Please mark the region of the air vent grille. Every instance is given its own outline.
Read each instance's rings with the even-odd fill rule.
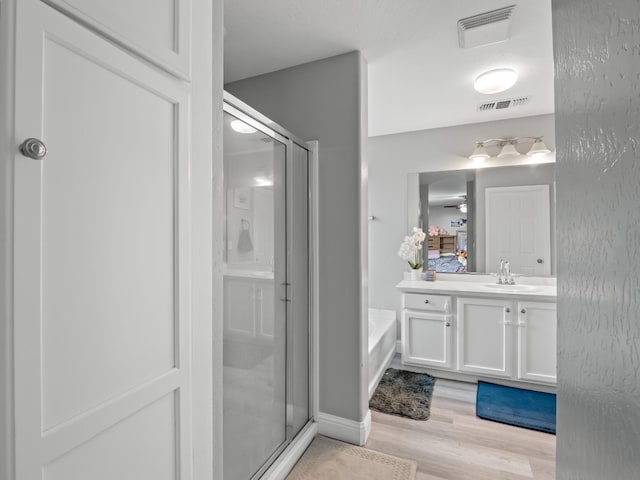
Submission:
[[[509,6],[464,18],[458,21],[458,30],[459,44],[460,48],[471,48],[500,42],[508,39],[510,30],[510,21],[516,5]]]
[[[522,96],[509,99],[504,99],[487,102],[480,104],[477,109],[479,111],[484,111],[499,110],[521,106],[525,105],[529,102],[530,98],[529,96]]]

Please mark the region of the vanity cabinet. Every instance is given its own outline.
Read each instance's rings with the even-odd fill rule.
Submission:
[[[518,361],[518,379],[549,383],[556,383],[557,354],[556,350],[557,340],[557,309],[555,303],[533,302],[522,301],[517,303],[517,314],[518,318],[517,329]]]
[[[449,369],[453,368],[453,354],[452,350],[453,330],[453,316],[449,313],[451,309],[451,297],[447,296],[419,294],[404,294],[403,299],[403,310],[401,326],[401,338],[407,340],[402,342],[401,358],[403,363],[421,366],[428,366]]]
[[[226,277],[224,283],[224,292],[225,298],[224,307],[224,322],[225,334],[237,338],[251,338],[269,340],[273,338],[274,320],[274,291],[273,282],[253,279]],[[252,300],[247,303],[247,299]]]
[[[402,294],[401,350],[402,364],[425,367],[449,373],[454,378],[499,378],[510,381],[556,385],[556,303],[547,301],[525,300],[513,296],[492,294],[471,296],[459,296],[453,291],[451,295],[408,293]]]
[[[458,339],[458,371],[502,377],[512,377],[512,349],[513,343],[512,322],[512,301],[493,298],[461,298],[457,299]]]

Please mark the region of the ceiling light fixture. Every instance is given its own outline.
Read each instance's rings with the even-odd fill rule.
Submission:
[[[494,69],[483,73],[476,78],[473,84],[475,90],[480,93],[485,94],[496,94],[507,90],[517,83],[518,76],[516,70],[509,68],[501,68],[499,69]]]
[[[256,183],[256,186],[273,186],[273,181],[270,179],[264,176],[258,176],[253,178]]]
[[[489,139],[476,142],[476,146],[473,152],[468,158],[477,163],[483,162],[492,157],[486,150],[485,146],[496,146],[501,149],[496,158],[506,158],[520,156],[521,154],[516,148],[517,144],[533,140],[533,144],[525,155],[531,156],[536,155],[544,155],[552,152],[545,144],[541,135],[537,137],[521,137],[507,138]]]
[[[257,129],[238,119],[237,119],[230,121],[230,125],[232,129],[236,132],[245,134],[249,134],[257,132]]]

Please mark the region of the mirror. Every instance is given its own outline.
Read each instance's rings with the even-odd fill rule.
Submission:
[[[418,225],[428,234],[423,251],[425,269],[443,273],[489,273],[498,271],[500,259],[509,260],[513,273],[525,275],[555,276],[555,163],[534,164],[450,171],[413,173],[408,175],[408,231]]]

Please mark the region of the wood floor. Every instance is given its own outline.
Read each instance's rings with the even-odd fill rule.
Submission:
[[[415,460],[418,464],[416,480],[520,480],[524,479],[555,480],[555,435],[548,434],[479,419],[475,415],[475,386],[442,380],[437,380],[431,407],[431,415],[428,421],[416,421],[372,411],[372,429],[365,448],[396,456]]]

